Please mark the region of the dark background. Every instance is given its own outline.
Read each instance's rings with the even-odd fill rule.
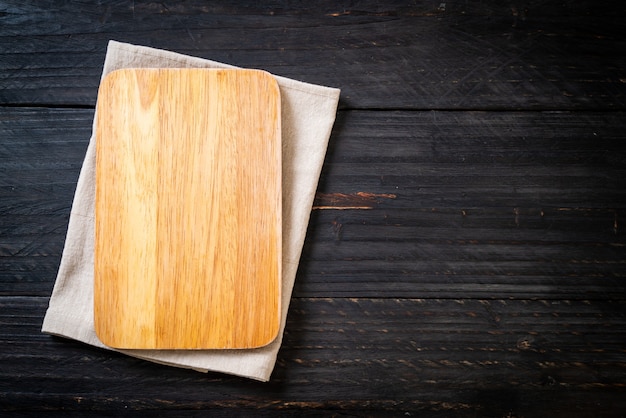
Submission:
[[[203,1],[0,1],[0,414],[71,415],[332,416],[614,417],[626,414],[626,8],[620,1],[334,1],[207,2]],[[74,190],[90,134],[97,89],[108,39],[162,48],[342,89],[340,105],[321,179],[290,307],[284,342],[269,384],[215,373],[205,374],[158,365],[39,333],[58,268]]]

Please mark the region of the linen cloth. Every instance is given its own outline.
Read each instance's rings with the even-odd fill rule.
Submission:
[[[290,299],[319,177],[336,113],[340,90],[301,82],[275,75],[281,95],[283,216],[282,302],[281,325],[278,337],[270,344],[262,348],[238,350],[116,350],[132,356],[168,365],[204,371],[216,371],[268,382],[273,369],[281,343]],[[42,327],[42,332],[74,339],[94,346],[111,349],[100,342],[94,331],[93,288],[95,179],[95,141],[93,131],[79,177],[70,216],[66,240],[57,277]],[[114,70],[125,68],[236,68],[221,63],[157,49],[111,41],[108,45],[102,77]]]

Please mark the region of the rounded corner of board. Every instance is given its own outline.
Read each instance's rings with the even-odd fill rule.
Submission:
[[[263,70],[258,70],[266,80],[267,82],[275,92],[278,97],[280,97],[280,87],[277,80],[276,80],[275,76],[268,72]]]
[[[96,338],[105,346],[109,348],[116,348],[114,342],[111,341],[106,333],[104,333],[100,326],[99,326],[97,321],[94,317],[94,330]]]
[[[281,325],[280,318],[280,314],[276,323],[276,328],[272,330],[270,334],[263,340],[259,341],[252,345],[244,348],[249,349],[258,349],[263,348],[268,346],[276,341],[280,334]]]
[[[265,70],[257,69],[237,69],[236,71],[245,74],[249,75],[250,77],[254,77],[264,82],[268,88],[272,90],[272,93],[276,94],[277,97],[280,97],[280,87],[277,80],[275,76],[269,72]]]

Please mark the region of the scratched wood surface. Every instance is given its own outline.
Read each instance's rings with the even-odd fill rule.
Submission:
[[[238,2],[234,6],[196,1],[161,3],[122,0],[98,4],[78,1],[55,3],[0,1],[0,407],[2,414],[39,415],[124,414],[174,416],[210,414],[216,416],[461,416],[500,417],[573,416],[614,417],[626,412],[626,149],[626,7],[620,2],[498,1],[336,2]],[[321,178],[292,298],[284,340],[271,381],[265,384],[213,373],[205,374],[162,366],[39,333],[61,255],[73,193],[90,134],[96,93],[108,38],[196,55],[343,89],[340,106]]]

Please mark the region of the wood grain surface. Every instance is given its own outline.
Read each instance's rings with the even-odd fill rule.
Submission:
[[[276,81],[268,73],[252,70],[158,69],[131,69],[116,71],[106,76],[101,85],[96,117],[96,205],[94,273],[95,328],[102,342],[117,348],[181,349],[250,348],[266,345],[276,337],[279,328],[281,247],[281,166],[280,95]]]
[[[623,1],[490,0],[315,2],[303,1],[161,2],[121,0],[112,2],[69,1],[61,3],[5,0],[0,10],[0,407],[4,416],[99,416],[400,417],[483,417],[496,418],[569,417],[614,418],[626,412],[626,235],[623,230],[626,216],[626,7]],[[214,373],[203,374],[158,365],[39,333],[57,271],[76,182],[91,132],[93,109],[108,39],[167,49],[343,89],[308,229],[276,367],[268,384]]]

